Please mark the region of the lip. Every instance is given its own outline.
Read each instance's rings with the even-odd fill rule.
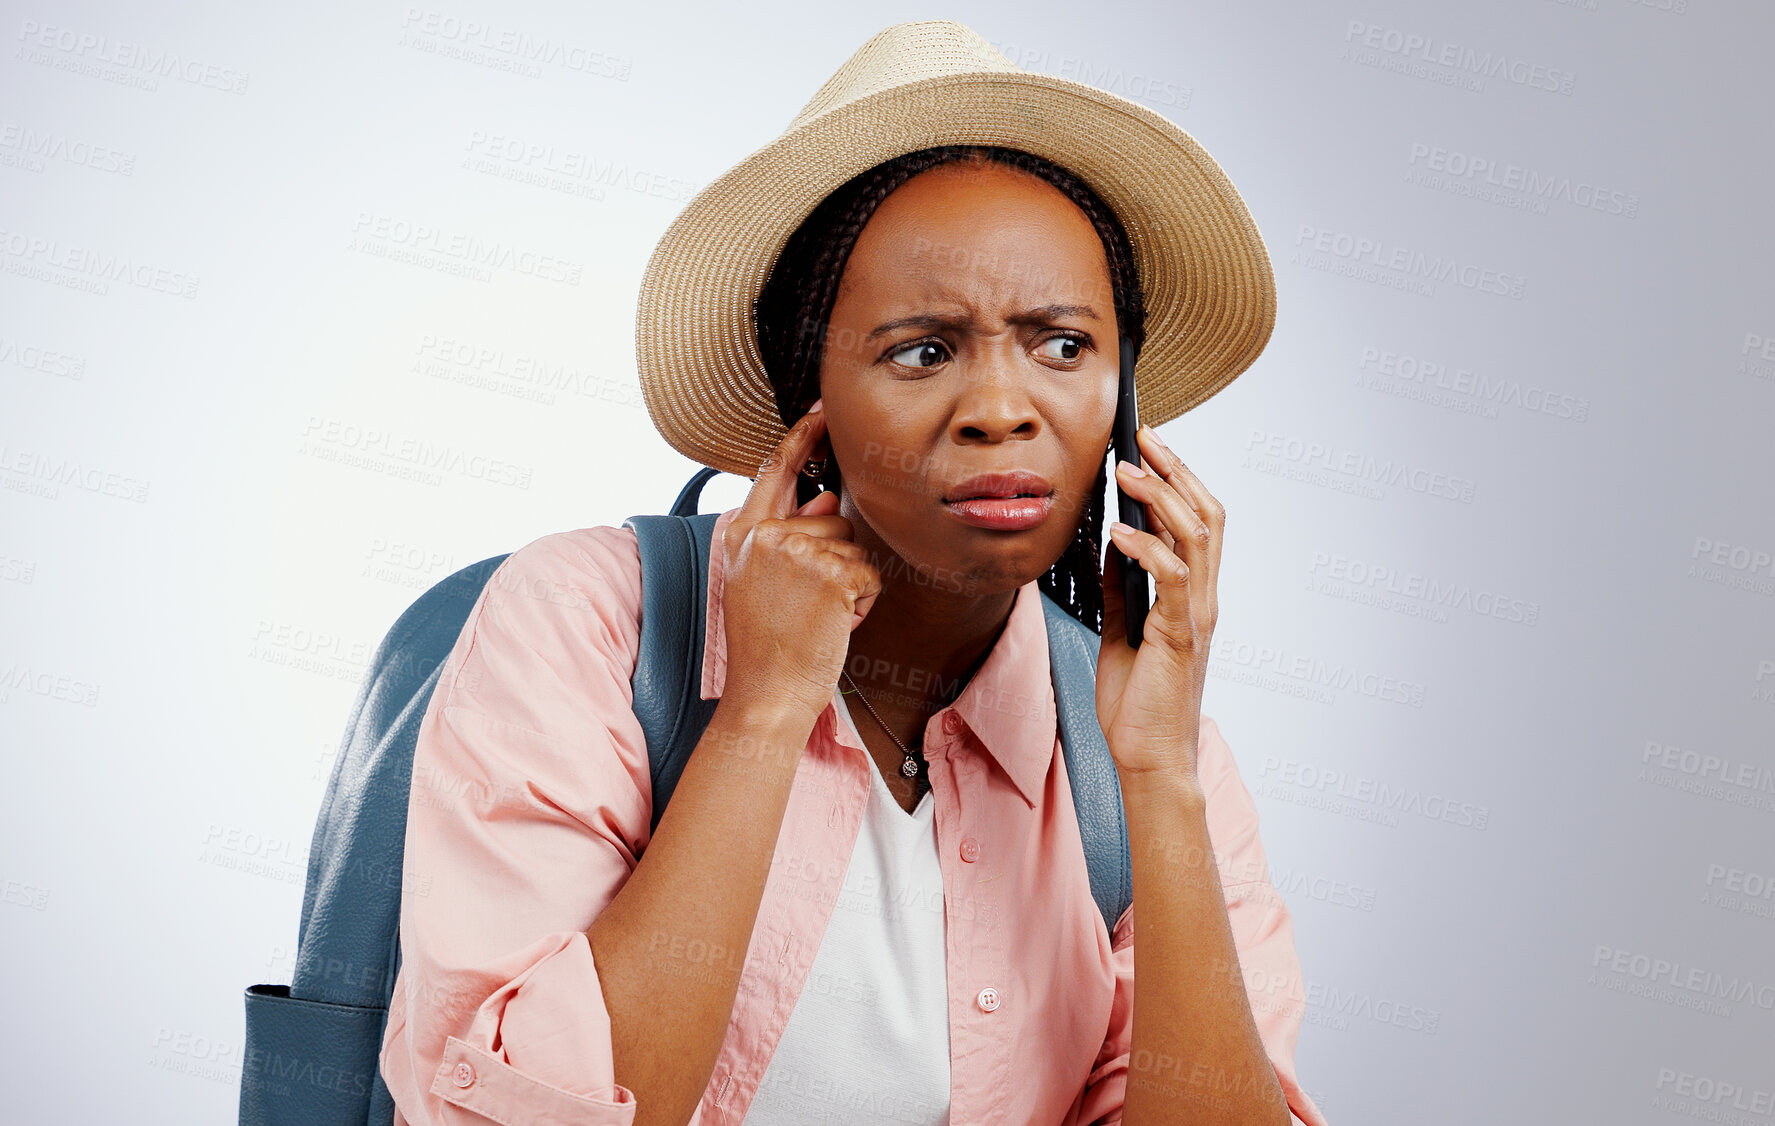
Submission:
[[[952,487],[942,501],[945,508],[967,524],[992,530],[1018,531],[1030,529],[1042,523],[1052,511],[1054,502],[1052,485],[1044,476],[1027,470],[1012,470],[979,474]]]
[[[988,497],[943,502],[945,508],[965,523],[986,529],[1010,531],[1028,530],[1041,524],[1053,510],[1053,496],[997,498]]]

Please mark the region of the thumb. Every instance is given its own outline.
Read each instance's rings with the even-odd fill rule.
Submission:
[[[795,510],[793,516],[818,515],[829,515],[838,511],[837,494],[832,492],[822,492],[815,497]]]

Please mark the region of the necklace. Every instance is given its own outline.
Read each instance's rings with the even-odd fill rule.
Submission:
[[[881,719],[867,699],[849,676],[848,671],[841,671],[844,680],[850,684],[851,690],[863,704],[865,708],[905,757],[901,767],[901,774],[908,778],[916,777],[920,771],[920,761]]]

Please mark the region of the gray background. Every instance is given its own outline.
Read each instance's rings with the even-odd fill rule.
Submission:
[[[312,820],[367,655],[403,607],[449,571],[552,532],[662,510],[694,468],[654,434],[634,383],[634,295],[653,243],[694,191],[775,135],[852,50],[889,22],[961,19],[1024,65],[1133,96],[1190,130],[1238,184],[1268,242],[1281,292],[1276,334],[1258,364],[1212,401],[1162,430],[1231,512],[1209,698],[1254,794],[1311,993],[1297,1071],[1333,1123],[1768,1121],[1775,1076],[1775,525],[1769,500],[1775,373],[1771,8],[1745,0],[1108,4],[613,6],[450,3],[446,5],[6,4],[0,97],[0,723],[10,810],[0,823],[8,1121],[232,1122],[246,984],[289,980]],[[448,255],[410,259],[420,227],[558,260],[544,271],[453,272]],[[588,65],[528,64],[468,39],[466,23],[560,43]],[[724,476],[709,497],[726,508],[746,483]],[[1386,262],[1455,263],[1442,280]],[[422,444],[441,469],[402,456]]]

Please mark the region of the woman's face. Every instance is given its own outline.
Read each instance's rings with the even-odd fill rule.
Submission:
[[[1119,355],[1112,287],[1102,243],[1086,214],[1044,179],[1002,165],[948,164],[917,175],[887,196],[866,223],[845,266],[822,351],[820,385],[832,449],[843,474],[843,508],[866,547],[872,537],[915,569],[906,578],[940,591],[985,595],[1019,587],[1046,572],[1070,543],[1106,454],[1115,410]],[[968,493],[1044,493],[1049,499],[957,502]],[[979,475],[1026,471],[1039,479],[969,484]]]

